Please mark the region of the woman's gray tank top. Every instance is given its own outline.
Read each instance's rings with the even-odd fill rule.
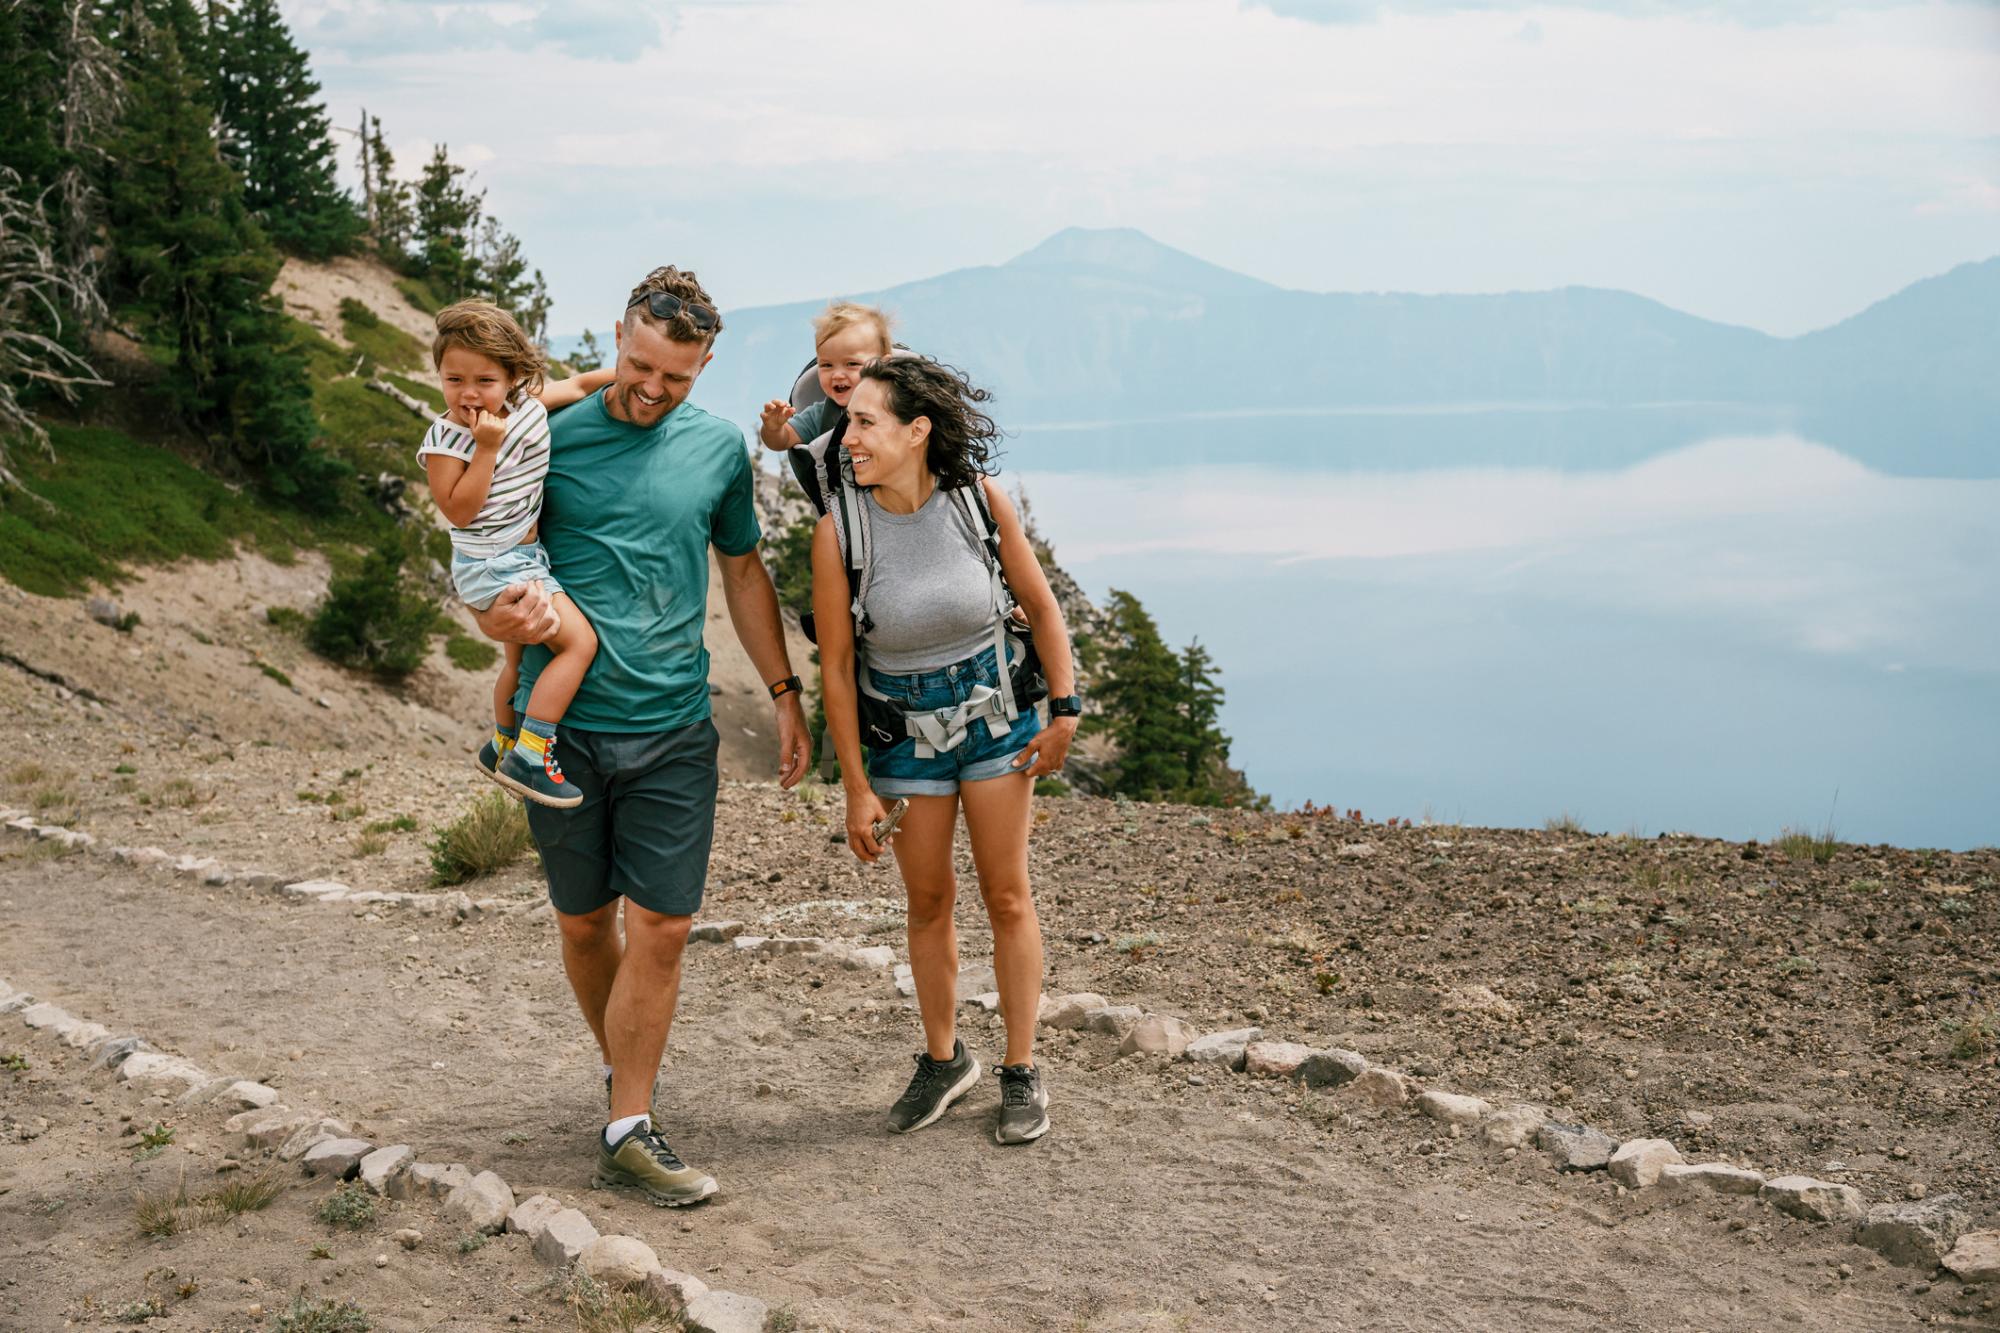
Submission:
[[[862,645],[868,665],[885,673],[904,674],[937,670],[970,657],[994,643],[995,616],[990,575],[982,553],[950,495],[940,486],[914,514],[892,514],[878,505],[871,490],[863,491],[872,543],[872,567],[865,608],[873,627]]]

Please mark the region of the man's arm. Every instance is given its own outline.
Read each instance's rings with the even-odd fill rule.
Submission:
[[[503,590],[486,610],[473,613],[479,628],[486,637],[502,642],[523,644],[542,643],[554,637],[560,625],[560,616],[540,580],[513,585]]]
[[[794,675],[784,638],[778,599],[770,577],[755,548],[733,557],[717,551],[726,603],[737,638],[767,687]],[[776,700],[781,785],[790,788],[804,776],[810,761],[810,743],[798,693],[790,692]]]

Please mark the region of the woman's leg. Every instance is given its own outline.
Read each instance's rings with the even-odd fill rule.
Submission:
[[[956,796],[914,796],[890,846],[906,888],[909,955],[928,1052],[935,1060],[950,1061],[955,1049],[956,978],[958,970],[957,944],[953,914],[956,889],[952,849],[958,802]]]
[[[1006,1065],[1032,1064],[1044,964],[1043,946],[1038,918],[1030,891],[1027,854],[1033,783],[1021,774],[963,783],[960,790],[979,885],[991,925],[1000,1010],[1006,1029]]]

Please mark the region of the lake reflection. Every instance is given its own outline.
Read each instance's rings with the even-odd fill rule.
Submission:
[[[1760,837],[1830,819],[1844,840],[1966,847],[2000,840],[2000,482],[1885,477],[1824,446],[1784,434],[1734,434],[1638,450],[1641,461],[1590,470],[1429,463],[1425,470],[1363,470],[1300,445],[1296,463],[1138,467],[1126,434],[1026,433],[1012,453],[1040,526],[1065,566],[1096,596],[1115,586],[1137,592],[1176,643],[1198,635],[1223,666],[1235,760],[1282,805],[1305,800],[1480,824],[1529,825],[1568,811],[1592,828]],[[1409,452],[1378,450],[1409,467]]]

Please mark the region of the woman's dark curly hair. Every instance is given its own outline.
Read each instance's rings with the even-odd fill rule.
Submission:
[[[975,405],[991,401],[991,392],[974,386],[963,372],[930,358],[908,355],[879,358],[863,367],[862,378],[882,383],[890,411],[905,424],[926,417],[931,423],[925,463],[941,488],[952,489],[970,486],[992,472],[999,432],[992,418]]]

